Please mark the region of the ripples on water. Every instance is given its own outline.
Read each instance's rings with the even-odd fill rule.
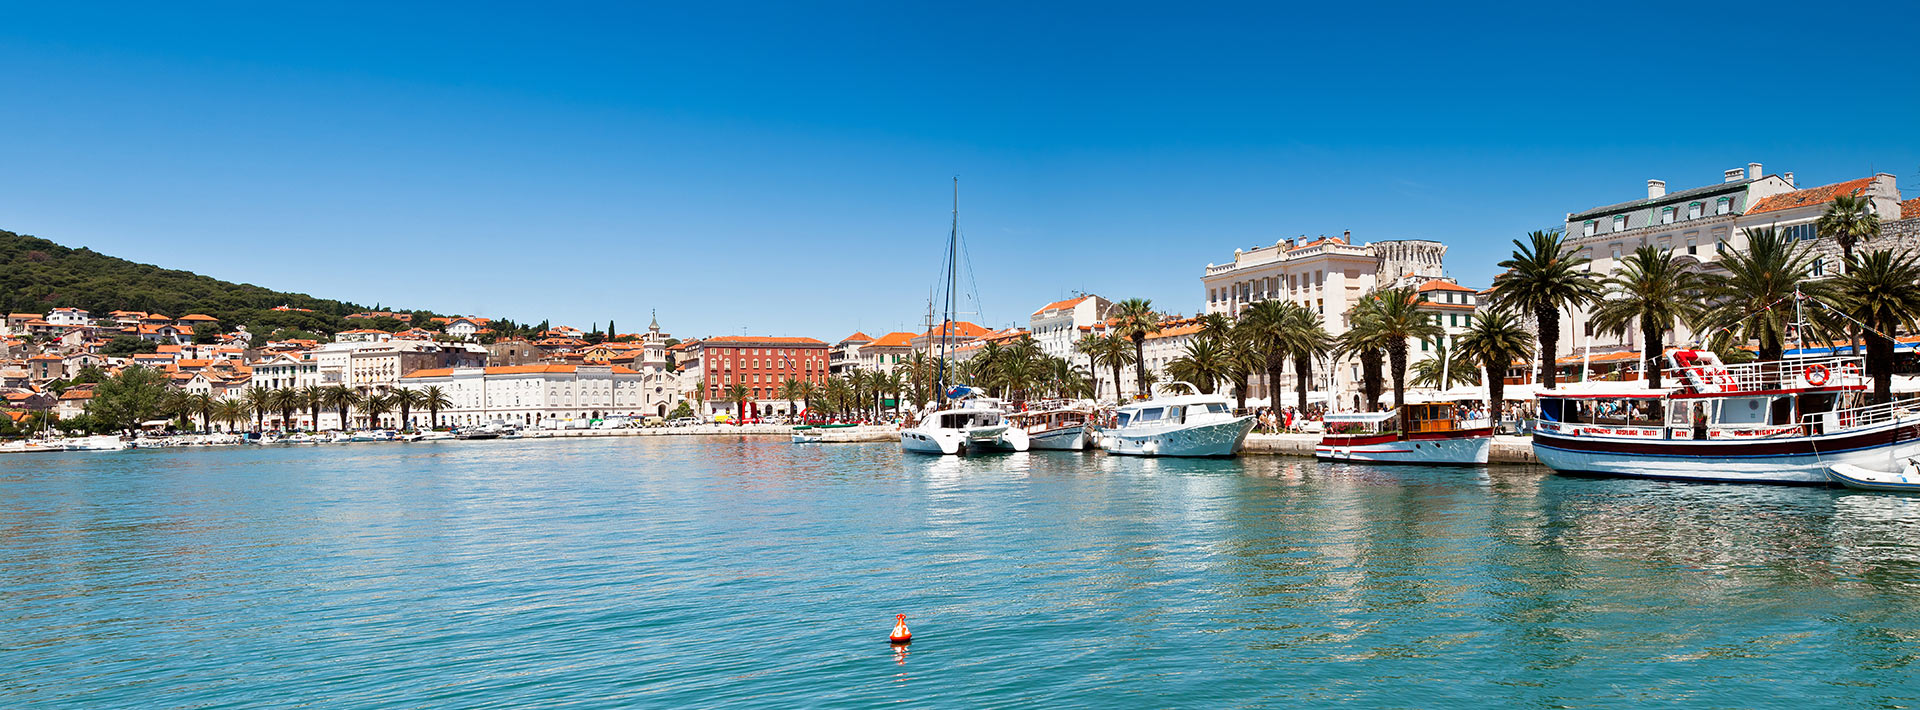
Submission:
[[[1050,452],[964,459],[903,456],[892,445],[796,447],[779,440],[647,438],[5,456],[0,469],[0,707],[509,707],[866,706],[903,701],[913,706],[1630,706],[1905,705],[1917,694],[1913,671],[1920,633],[1920,499],[1800,488],[1704,485],[1553,477],[1536,468],[1372,468],[1265,456],[1232,461],[1138,460]],[[907,612],[917,640],[902,653],[883,641],[893,613]]]

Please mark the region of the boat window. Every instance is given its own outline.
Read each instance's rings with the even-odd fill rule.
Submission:
[[[1223,403],[1209,403],[1205,405],[1207,413],[1218,414],[1225,414],[1229,412],[1227,405]]]
[[[1565,421],[1563,410],[1567,400],[1551,398],[1540,398],[1539,418],[1545,421],[1554,422],[1560,422]]]
[[[1177,423],[1184,423],[1185,419],[1185,408],[1181,406],[1172,406],[1167,409],[1166,418]]]
[[[1116,427],[1123,428],[1127,426],[1131,417],[1131,413],[1122,412],[1117,415]]]
[[[1164,413],[1163,409],[1159,408],[1140,409],[1136,417],[1136,421],[1141,423],[1157,421],[1161,419]]]
[[[1741,397],[1739,398],[1727,398],[1718,402],[1716,424],[1725,425],[1754,425],[1766,423],[1769,414],[1768,397]]]

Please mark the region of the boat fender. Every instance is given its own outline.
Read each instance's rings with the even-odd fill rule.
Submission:
[[[890,643],[895,644],[903,644],[910,643],[912,635],[906,623],[904,614],[896,614],[896,622],[889,636]]]
[[[1830,380],[1831,374],[1830,370],[1825,364],[1817,363],[1805,366],[1804,371],[1806,381],[1811,385],[1816,387],[1825,385]]]

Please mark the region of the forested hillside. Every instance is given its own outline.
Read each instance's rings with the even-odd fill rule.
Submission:
[[[273,290],[249,284],[238,284],[179,270],[172,270],[104,255],[85,248],[73,249],[42,239],[0,230],[0,303],[6,311],[44,313],[54,307],[78,307],[90,311],[97,319],[112,310],[131,310],[160,313],[175,318],[191,313],[203,313],[220,319],[227,328],[242,324],[262,335],[283,328],[331,334],[349,326],[342,316],[367,309],[357,304]],[[271,311],[283,304],[313,312]]]

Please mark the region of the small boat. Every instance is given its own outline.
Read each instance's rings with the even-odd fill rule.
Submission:
[[[1877,491],[1920,492],[1920,462],[1910,457],[1899,471],[1880,471],[1846,463],[1835,463],[1828,467],[1829,477],[1835,482],[1850,488]]]
[[[1100,444],[1107,453],[1121,455],[1189,457],[1223,457],[1236,455],[1255,424],[1254,416],[1233,414],[1230,399],[1218,394],[1202,394],[1190,383],[1174,382],[1167,387],[1184,386],[1191,394],[1167,394],[1121,407],[1115,414],[1115,426],[1101,431]]]
[[[856,424],[818,424],[816,425],[800,425],[792,427],[791,434],[791,442],[796,444],[815,443],[823,443],[827,430],[856,427]]]
[[[434,430],[420,433],[420,437],[417,441],[436,441],[455,440],[457,437],[453,432],[449,431]]]
[[[1453,465],[1476,465],[1488,463],[1493,431],[1489,422],[1465,420],[1462,416],[1463,409],[1451,402],[1406,403],[1409,431],[1400,431],[1399,409],[1376,412],[1350,412],[1330,413],[1324,418],[1325,432],[1315,448],[1315,457],[1322,460]]]
[[[1088,426],[1092,418],[1091,409],[1083,406],[1058,406],[1011,414],[1008,419],[1027,433],[1030,448],[1036,450],[1068,450],[1077,451],[1089,448],[1089,437]]]
[[[1005,411],[998,399],[982,396],[970,386],[955,386],[948,392],[949,404],[945,409],[937,409],[931,403],[917,425],[900,430],[900,438],[902,451],[943,455],[950,455],[983,452],[1023,452],[1028,450],[1030,442],[1026,431],[1010,425]]]

